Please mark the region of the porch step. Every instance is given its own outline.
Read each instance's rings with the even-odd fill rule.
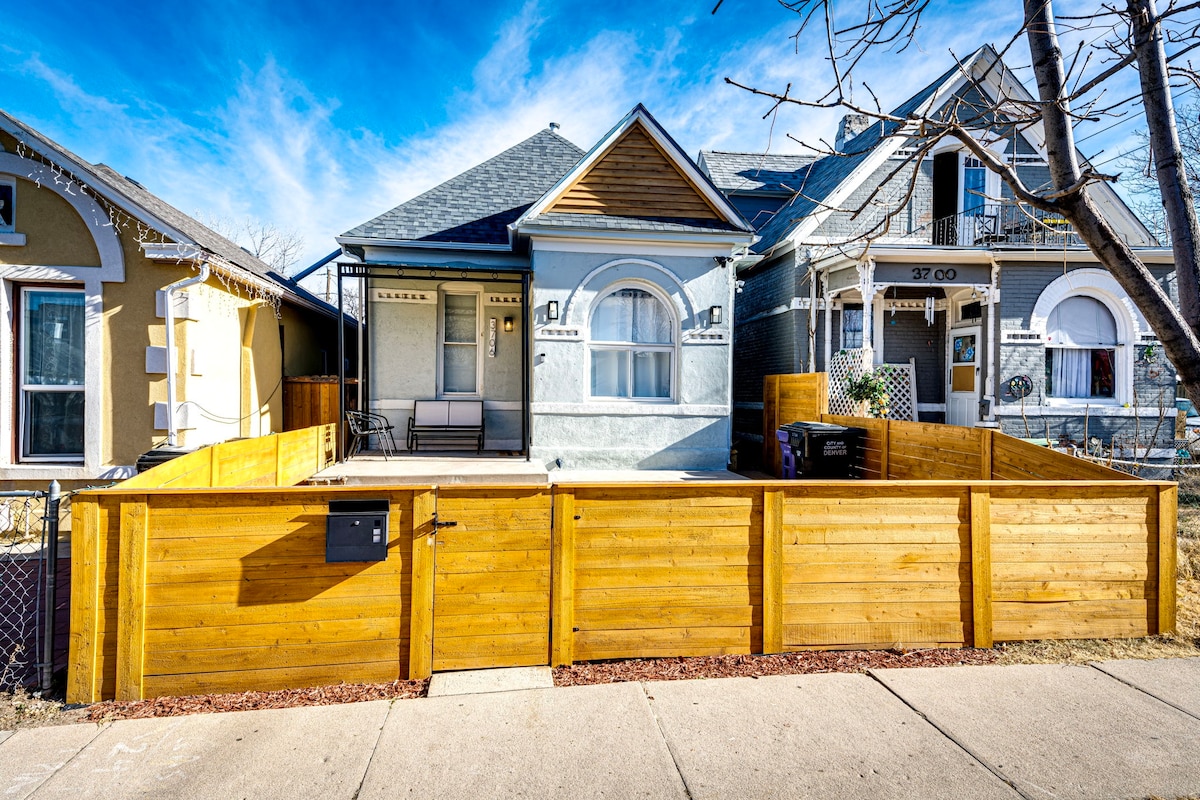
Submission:
[[[440,673],[434,674],[431,679],[428,692],[428,697],[504,692],[553,687],[553,678],[550,666],[503,668]]]

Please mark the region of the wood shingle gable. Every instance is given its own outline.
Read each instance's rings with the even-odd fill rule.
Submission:
[[[593,164],[572,183],[550,207],[549,212],[596,214],[635,217],[694,219],[721,219],[725,218],[651,137],[640,120],[636,120]]]

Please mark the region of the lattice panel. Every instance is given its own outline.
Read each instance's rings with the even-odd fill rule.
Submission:
[[[829,365],[829,410],[830,414],[853,415],[858,411],[858,403],[848,398],[845,393],[847,379],[856,379],[864,375],[863,357],[864,351],[860,349],[847,349],[834,354]],[[914,360],[906,364],[889,364],[892,373],[886,378],[889,397],[888,419],[917,421],[917,399]]]

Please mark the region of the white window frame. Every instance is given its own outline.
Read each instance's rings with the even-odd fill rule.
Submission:
[[[483,312],[482,301],[483,287],[472,284],[458,284],[439,287],[437,327],[438,335],[437,360],[437,392],[439,398],[452,398],[479,399],[483,397],[483,360],[481,353],[483,338],[482,326],[483,322]],[[476,377],[474,392],[450,392],[445,389],[445,347],[450,346],[465,346],[465,343],[448,343],[445,339],[445,321],[446,297],[451,295],[458,296],[472,296],[475,301],[476,320],[474,341]]]
[[[648,404],[671,404],[677,402],[678,373],[679,365],[680,324],[674,304],[656,285],[639,281],[622,281],[608,286],[597,293],[589,310],[586,328],[586,344],[585,377],[588,399],[592,401]],[[600,304],[613,294],[626,289],[642,290],[656,299],[666,310],[671,322],[672,340],[671,344],[649,344],[630,342],[596,340],[592,339],[592,325],[593,317]],[[627,397],[592,394],[592,369],[593,353],[599,350],[630,352],[629,367],[630,372],[628,384],[631,393],[633,386],[633,353],[638,352],[669,352],[671,360],[668,373],[670,383],[668,395],[664,397]]]
[[[866,317],[864,307],[860,304],[852,304],[856,307],[851,307],[851,304],[842,303],[840,315],[839,338],[840,349],[853,349],[862,348],[866,337],[865,331],[862,326],[865,322]],[[846,340],[846,314],[849,312],[856,312],[860,315],[859,342],[856,344],[849,344]]]
[[[0,186],[7,186],[11,188],[12,206],[8,213],[13,223],[7,226],[0,220],[0,234],[8,234],[15,233],[16,229],[16,209],[17,187],[16,180],[12,178],[0,177]]]
[[[14,378],[16,393],[16,455],[18,463],[49,463],[80,464],[84,462],[87,449],[87,408],[88,404],[87,379],[87,293],[84,287],[55,287],[31,285],[18,286],[19,296],[18,307],[20,316],[16,351],[16,372]],[[73,294],[80,295],[84,300],[85,350],[84,383],[75,385],[48,385],[44,384],[28,385],[24,383],[26,346],[28,332],[25,323],[28,306],[27,296],[30,292]],[[25,451],[26,413],[27,396],[29,392],[55,393],[60,392],[81,393],[84,397],[84,439],[80,454],[29,455]]]

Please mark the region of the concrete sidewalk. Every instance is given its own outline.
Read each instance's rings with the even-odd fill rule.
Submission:
[[[0,798],[301,798],[382,800],[399,796],[418,798],[1097,798],[1176,797],[1200,792],[1200,658],[1143,662],[1117,661],[1090,666],[1018,666],[883,670],[866,675],[828,674],[540,689],[383,702],[31,729],[0,737]]]

